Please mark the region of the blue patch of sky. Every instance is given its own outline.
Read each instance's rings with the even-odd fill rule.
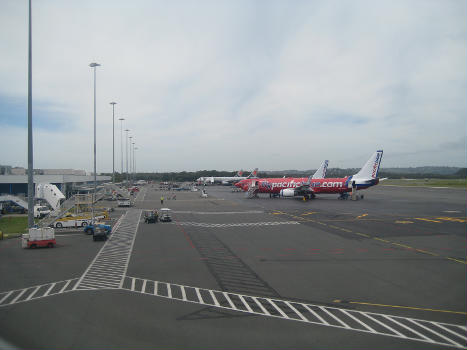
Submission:
[[[63,112],[52,111],[58,106],[44,102],[32,101],[33,107],[32,111],[33,123],[33,128],[44,129],[50,131],[69,129],[74,123],[74,119],[71,114],[66,116]],[[22,98],[5,96],[0,95],[0,127],[11,126],[9,127],[27,128],[28,118],[28,112],[27,97]]]

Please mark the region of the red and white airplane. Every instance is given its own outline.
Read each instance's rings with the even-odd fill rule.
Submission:
[[[356,190],[366,189],[379,183],[378,173],[383,153],[381,149],[374,153],[357,174],[342,178],[324,178],[324,175],[320,178],[315,177],[319,170],[314,175],[307,178],[275,178],[247,179],[237,182],[236,186],[248,192],[250,197],[260,193],[268,193],[272,196],[291,197],[302,197],[306,199],[314,198],[316,194],[325,193],[335,193],[340,195],[340,198],[348,198],[348,192],[352,192],[352,187],[355,186]]]

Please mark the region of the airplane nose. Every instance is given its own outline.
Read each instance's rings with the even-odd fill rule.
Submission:
[[[240,182],[238,182],[234,184],[237,188],[241,188],[241,186]]]

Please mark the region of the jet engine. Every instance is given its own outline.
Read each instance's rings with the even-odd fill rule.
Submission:
[[[293,189],[284,189],[280,191],[280,196],[283,197],[294,197],[295,195],[295,190]]]

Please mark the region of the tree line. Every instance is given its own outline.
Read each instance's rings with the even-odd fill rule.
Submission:
[[[236,171],[231,172],[227,171],[206,170],[191,172],[184,171],[180,172],[140,173],[135,174],[135,180],[157,181],[180,182],[192,182],[201,177],[218,176],[234,176]],[[457,172],[448,175],[429,173],[398,173],[393,170],[389,171],[381,169],[378,175],[381,178],[387,177],[393,179],[401,179],[405,178],[418,179],[430,178],[445,179],[454,179],[467,178],[467,168],[460,168]],[[257,176],[261,178],[270,177],[307,177],[313,174],[313,170],[308,171],[289,171],[259,172]],[[348,176],[357,173],[359,169],[355,168],[342,169],[338,168],[329,168],[326,175],[327,178],[336,178]],[[115,173],[116,182],[120,182],[126,180],[126,174]],[[102,175],[112,176],[112,173],[103,173]]]

